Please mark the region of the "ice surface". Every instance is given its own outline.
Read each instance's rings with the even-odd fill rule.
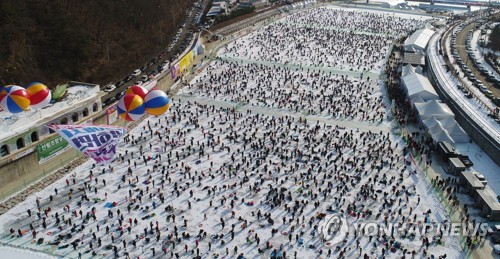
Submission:
[[[286,23],[280,21],[235,42],[221,53],[221,57],[193,80],[188,87],[172,100],[173,106],[165,116],[148,118],[129,132],[129,138],[118,146],[119,157],[110,165],[93,167],[91,160],[85,163],[66,176],[29,198],[0,217],[3,242],[35,249],[59,256],[76,258],[80,251],[86,259],[94,251],[98,256],[113,257],[113,250],[104,247],[116,245],[118,255],[144,258],[171,257],[171,251],[184,258],[192,258],[199,252],[201,258],[234,257],[241,253],[245,258],[268,258],[274,249],[292,259],[295,252],[299,258],[325,258],[328,253],[316,229],[323,215],[342,211],[350,224],[362,222],[395,222],[408,221],[423,222],[427,213],[429,221],[435,222],[448,219],[447,214],[419,169],[408,166],[403,155],[401,138],[391,133],[376,76],[388,49],[387,36],[376,36],[375,19],[379,23],[389,25],[392,15],[370,16],[369,12],[348,12],[349,16],[364,18],[346,28],[370,29],[359,33],[367,40],[380,38],[383,42],[367,46],[354,56],[370,61],[359,64],[330,47],[357,46],[343,38],[334,44],[322,36],[335,28],[322,30],[312,29],[317,35],[317,39],[294,39],[280,48],[270,48],[276,41],[263,39],[264,48],[255,42],[269,29],[286,28]],[[358,239],[362,252],[373,258],[382,256],[382,249],[393,244],[389,237],[367,238],[350,234],[340,249],[346,258],[360,258],[360,252],[355,243]],[[458,238],[449,238],[442,244],[432,244],[426,252],[437,256],[445,254],[450,258],[460,258],[461,249]],[[325,71],[316,61],[310,61],[295,48],[296,40],[302,41],[309,57],[323,56],[333,70],[351,68],[362,69],[355,73]],[[328,10],[321,9],[292,15],[296,24],[303,24],[309,19],[326,19],[333,14]],[[423,253],[422,240],[395,237],[410,257],[413,250],[420,257]],[[58,234],[63,237],[57,245],[31,243],[42,237],[47,242],[54,242]],[[409,29],[418,27],[422,21],[398,19],[401,23],[410,25]],[[402,258],[403,250],[397,249],[393,252],[385,251],[387,257]],[[71,219],[73,226],[62,222],[56,227],[56,212],[60,219]],[[46,217],[46,229],[37,215],[37,198],[40,204],[40,217]],[[238,57],[238,53],[247,55],[245,60],[229,60],[228,57]],[[31,238],[30,222],[36,230],[36,239]],[[338,258],[340,252],[333,247],[331,258]],[[27,232],[21,238],[16,237],[18,228]],[[278,55],[277,61],[262,53]],[[389,34],[403,32],[386,28]],[[289,65],[288,61],[297,61],[298,67]],[[93,235],[103,242],[99,248]],[[286,43],[286,34],[277,34]],[[94,213],[97,220],[85,218]],[[119,221],[118,209],[123,217],[123,222]],[[71,245],[72,241],[77,245],[74,251]],[[234,225],[234,239],[230,233]],[[150,233],[158,226],[159,232]],[[262,64],[262,60],[275,62]],[[27,208],[33,213],[29,218]],[[299,65],[310,65],[309,69]]]

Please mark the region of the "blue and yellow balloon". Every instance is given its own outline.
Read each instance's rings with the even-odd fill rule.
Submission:
[[[12,85],[8,85],[0,88],[0,107],[5,111],[12,113],[19,113],[25,111],[29,108],[30,104],[30,95],[28,91],[20,86]]]
[[[170,102],[168,96],[163,91],[159,90],[153,90],[148,93],[145,98],[145,103],[146,111],[148,114],[158,116],[164,113],[168,110],[170,106]]]

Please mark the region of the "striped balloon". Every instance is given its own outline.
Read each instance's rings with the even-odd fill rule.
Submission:
[[[1,95],[2,95],[0,103],[0,107],[4,110],[11,113],[19,113],[28,109],[30,104],[30,96],[27,90],[20,86],[13,85],[9,85],[4,87],[1,91]]]
[[[144,101],[143,100],[139,95],[133,94],[125,94],[119,101],[117,105],[117,109],[119,116],[127,121],[133,121],[137,120],[142,117],[145,111]]]
[[[134,94],[139,95],[143,100],[147,94],[148,93],[146,89],[140,86],[135,85],[130,87],[126,90],[125,94]]]
[[[147,94],[145,98],[145,102],[146,112],[151,115],[155,115],[158,116],[166,112],[168,109],[170,105],[169,99],[167,95],[163,91],[159,90],[153,90]]]
[[[46,106],[50,103],[51,99],[51,93],[47,86],[41,83],[37,82],[31,82],[26,88],[30,95],[31,107],[36,109],[45,107]]]

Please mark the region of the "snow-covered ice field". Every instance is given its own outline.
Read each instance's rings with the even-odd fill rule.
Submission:
[[[58,256],[77,258],[79,251],[85,259],[93,255],[101,257],[125,256],[147,258],[194,258],[269,258],[273,254],[294,258],[359,258],[366,254],[367,258],[410,258],[413,251],[419,259],[424,253],[451,258],[461,258],[461,250],[458,238],[446,238],[442,244],[432,243],[427,250],[419,238],[414,239],[381,235],[372,239],[359,235],[349,235],[345,242],[331,248],[324,246],[317,230],[321,218],[333,212],[343,213],[349,223],[366,222],[441,222],[450,219],[421,173],[412,174],[415,168],[406,167],[401,138],[392,134],[377,79],[369,73],[377,74],[388,49],[387,36],[372,46],[365,44],[355,56],[341,55],[338,48],[356,47],[348,39],[378,40],[380,36],[404,33],[404,27],[397,28],[391,20],[414,29],[422,25],[422,20],[379,13],[316,9],[291,15],[289,24],[281,20],[232,43],[220,53],[221,57],[195,78],[173,101],[172,109],[161,118],[149,117],[129,133],[129,137],[118,145],[119,156],[111,165],[94,167],[90,160],[69,174],[0,217],[2,242],[46,252]],[[320,58],[333,68],[365,69],[366,73],[362,78],[318,69],[321,65]],[[331,40],[328,35],[341,35],[351,30],[359,30],[355,34]],[[330,20],[333,24],[322,23],[333,15],[345,18],[351,22]],[[328,29],[306,28],[302,24],[318,23]],[[295,61],[312,68],[289,67],[288,61]],[[267,65],[256,63],[262,60],[275,62]],[[244,61],[226,58],[246,56]],[[37,233],[34,239],[30,224]],[[44,243],[36,244],[41,237]]]

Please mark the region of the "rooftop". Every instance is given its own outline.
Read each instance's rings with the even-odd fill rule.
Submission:
[[[500,204],[497,199],[496,196],[496,195],[492,190],[492,189],[487,186],[486,187],[486,188],[481,190],[481,189],[476,190],[477,192],[484,201],[492,211],[499,211],[500,209]]]
[[[425,50],[426,47],[430,39],[435,32],[435,31],[425,28],[426,29],[421,29],[414,32],[405,42],[404,47],[405,51],[416,52]]]
[[[77,105],[96,98],[101,93],[98,85],[94,85],[82,83],[79,83],[75,85],[70,85],[67,89],[67,93],[63,100],[55,103],[41,109],[31,109],[15,115],[5,111],[0,111],[0,118],[4,120],[0,125],[0,141],[3,141],[15,136],[41,124],[49,122],[59,115],[65,114],[69,111],[68,108],[75,107],[80,107]]]
[[[468,171],[462,171],[461,173],[463,176],[471,186],[472,188],[477,189],[484,189],[485,186],[472,172]]]

